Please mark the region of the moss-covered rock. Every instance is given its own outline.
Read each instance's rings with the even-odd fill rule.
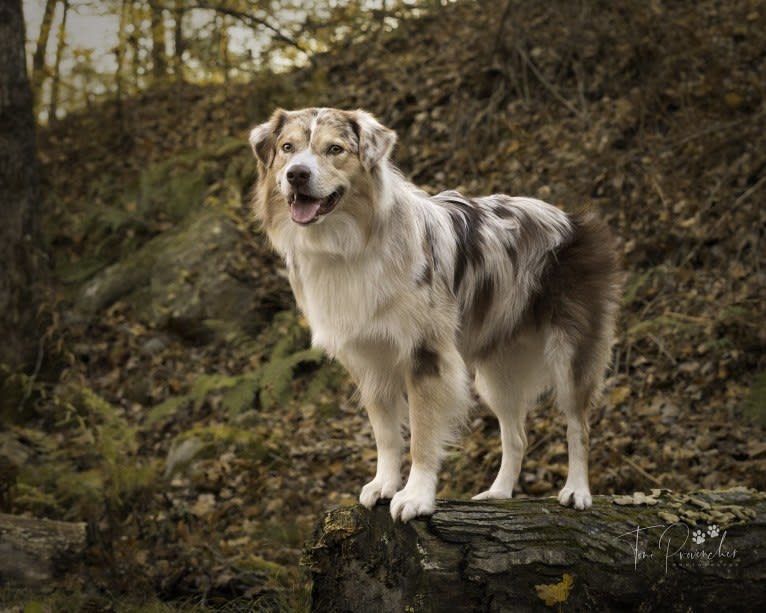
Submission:
[[[231,271],[241,265],[239,244],[247,240],[242,230],[222,212],[206,208],[195,212],[177,228],[156,237],[130,256],[107,268],[85,283],[75,301],[75,312],[82,316],[92,316],[119,300],[133,306],[140,319],[153,326],[166,328],[191,341],[205,342],[239,329],[252,330],[263,325],[268,315],[259,309],[261,294],[258,287],[239,279]]]

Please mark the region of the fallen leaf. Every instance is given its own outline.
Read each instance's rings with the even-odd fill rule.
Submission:
[[[554,606],[566,602],[569,596],[570,591],[573,585],[574,577],[568,573],[564,573],[562,577],[562,581],[554,584],[546,584],[534,585],[539,598],[543,600],[547,606]]]

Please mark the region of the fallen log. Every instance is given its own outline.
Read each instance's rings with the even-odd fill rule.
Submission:
[[[40,586],[48,584],[50,580],[76,569],[82,558],[86,545],[86,524],[25,517],[0,513],[0,586]]]
[[[592,509],[585,512],[560,507],[555,499],[523,499],[498,502],[438,501],[435,515],[404,524],[391,522],[387,505],[380,505],[369,511],[360,506],[339,508],[327,513],[303,559],[313,575],[312,610],[318,612],[363,612],[442,611],[457,612],[538,611],[549,606],[564,610],[694,611],[718,607],[724,610],[766,610],[766,494],[743,488],[679,495],[664,489],[631,496],[595,496]]]

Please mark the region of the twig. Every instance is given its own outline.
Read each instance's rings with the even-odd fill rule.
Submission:
[[[736,208],[740,204],[745,200],[753,193],[763,185],[766,181],[766,174],[757,181],[757,182],[739,196],[734,202],[732,209]]]
[[[706,326],[711,325],[715,322],[711,318],[690,315],[688,314],[666,309],[664,315],[672,318],[701,326]]]
[[[747,122],[749,123],[754,121],[758,117],[764,113],[762,110],[761,112],[736,120],[714,124],[698,131],[688,135],[671,144],[671,147],[678,148],[690,142],[717,132],[728,130],[741,124]]]
[[[528,457],[532,452],[552,438],[554,433],[550,431],[538,439],[531,445],[527,449],[525,453]]]
[[[660,354],[664,355],[670,360],[672,364],[676,364],[677,362],[676,358],[667,350],[662,342],[652,333],[647,334],[648,338],[652,340],[657,346],[658,350]]]
[[[513,0],[508,0],[501,16],[499,25],[496,32],[493,48],[490,58],[490,65],[494,60],[495,56],[500,52],[500,49],[504,35],[507,21],[510,14],[511,5]]]
[[[311,57],[312,53],[295,40],[283,32],[276,26],[270,23],[265,19],[224,6],[220,6],[204,2],[199,2],[192,5],[185,6],[188,9],[197,9],[210,10],[233,17],[253,27],[254,25],[261,26],[269,30],[274,34],[276,39],[286,43]],[[164,7],[168,10],[172,10],[172,7]]]
[[[712,226],[711,231],[716,231],[738,206],[766,183],[766,173],[759,180],[739,196],[737,198],[731,206],[726,209]],[[690,250],[683,261],[686,265],[695,257],[701,247],[704,245],[705,237],[702,237]]]
[[[559,93],[555,86],[545,79],[545,78],[537,67],[519,45],[515,45],[515,49],[524,62],[532,71],[540,82],[556,99],[577,116],[580,117],[584,114],[577,107]]]
[[[647,472],[623,453],[623,458],[627,464],[637,472],[643,477],[650,481],[659,487],[663,486],[662,482]],[[620,451],[613,447],[614,450],[619,452]]]

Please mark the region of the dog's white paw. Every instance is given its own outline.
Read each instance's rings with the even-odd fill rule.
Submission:
[[[435,499],[434,495],[428,492],[416,491],[412,488],[405,487],[405,488],[396,493],[392,499],[390,505],[391,516],[395,520],[399,519],[405,523],[414,517],[433,514],[435,507]]]
[[[560,492],[558,496],[559,503],[564,506],[573,507],[578,510],[582,510],[590,508],[592,505],[592,498],[589,489],[586,487],[578,487],[574,488],[566,485]]]
[[[370,509],[381,499],[390,499],[395,495],[400,484],[399,480],[387,480],[376,477],[362,488],[359,498],[360,503],[364,506]]]
[[[497,500],[512,499],[512,492],[503,490],[495,490],[491,489],[480,493],[472,497],[472,500]]]

